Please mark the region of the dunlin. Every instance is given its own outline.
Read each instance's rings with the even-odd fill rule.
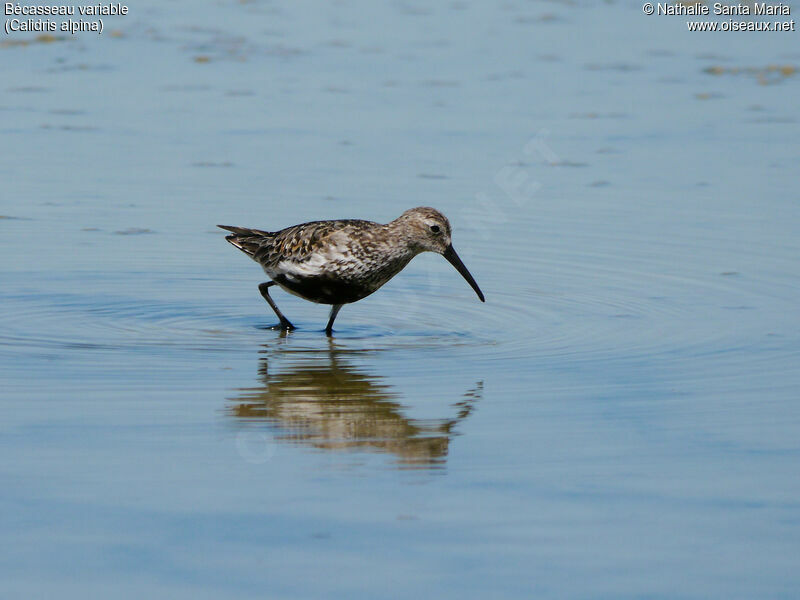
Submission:
[[[355,302],[373,293],[398,273],[418,254],[427,251],[439,253],[454,266],[475,291],[481,301],[485,301],[482,292],[452,246],[450,224],[445,216],[433,208],[419,207],[408,210],[392,222],[383,224],[362,220],[334,220],[310,222],[289,227],[276,232],[220,225],[218,226],[233,233],[225,239],[260,264],[271,280],[259,285],[259,291],[279,318],[281,329],[290,330],[295,328],[279,309],[269,294],[269,288],[276,284],[288,292],[313,302],[332,305],[326,331],[330,336],[335,318],[343,305]]]

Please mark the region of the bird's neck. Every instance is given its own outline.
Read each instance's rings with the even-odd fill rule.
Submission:
[[[398,253],[406,258],[406,262],[423,251],[416,241],[409,228],[403,215],[384,226],[388,234],[387,241]]]

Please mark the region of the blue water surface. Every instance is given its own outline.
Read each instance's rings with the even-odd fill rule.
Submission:
[[[632,2],[207,2],[141,0],[125,16],[104,18],[104,34],[17,34],[0,37],[0,408],[0,596],[11,598],[648,598],[795,598],[800,587],[800,332],[799,75],[797,33],[689,33],[685,17],[647,16]],[[282,336],[255,286],[265,279],[258,266],[226,243],[217,223],[274,229],[313,219],[358,217],[385,222],[418,205],[435,206],[451,218],[454,245],[487,296],[485,305],[441,256],[421,255],[378,293],[341,311],[332,340],[323,335],[327,310],[277,291],[276,302],[299,329]]]

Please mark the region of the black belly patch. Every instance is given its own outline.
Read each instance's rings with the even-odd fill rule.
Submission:
[[[345,304],[354,302],[363,298],[375,291],[370,287],[342,281],[323,276],[310,276],[292,280],[281,274],[273,278],[275,282],[294,293],[312,302],[327,304]]]

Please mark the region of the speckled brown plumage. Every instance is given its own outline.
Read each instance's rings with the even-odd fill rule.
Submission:
[[[280,318],[282,329],[294,328],[277,308],[266,290],[274,283],[291,293],[314,302],[334,305],[326,331],[330,334],[333,321],[342,305],[360,300],[378,289],[406,266],[413,257],[426,250],[441,254],[458,269],[483,301],[482,293],[452,248],[450,223],[442,214],[432,208],[420,207],[405,212],[387,225],[361,220],[337,220],[308,222],[274,232],[229,226],[218,226],[231,232],[226,239],[261,265],[272,281],[260,286],[261,292]]]

